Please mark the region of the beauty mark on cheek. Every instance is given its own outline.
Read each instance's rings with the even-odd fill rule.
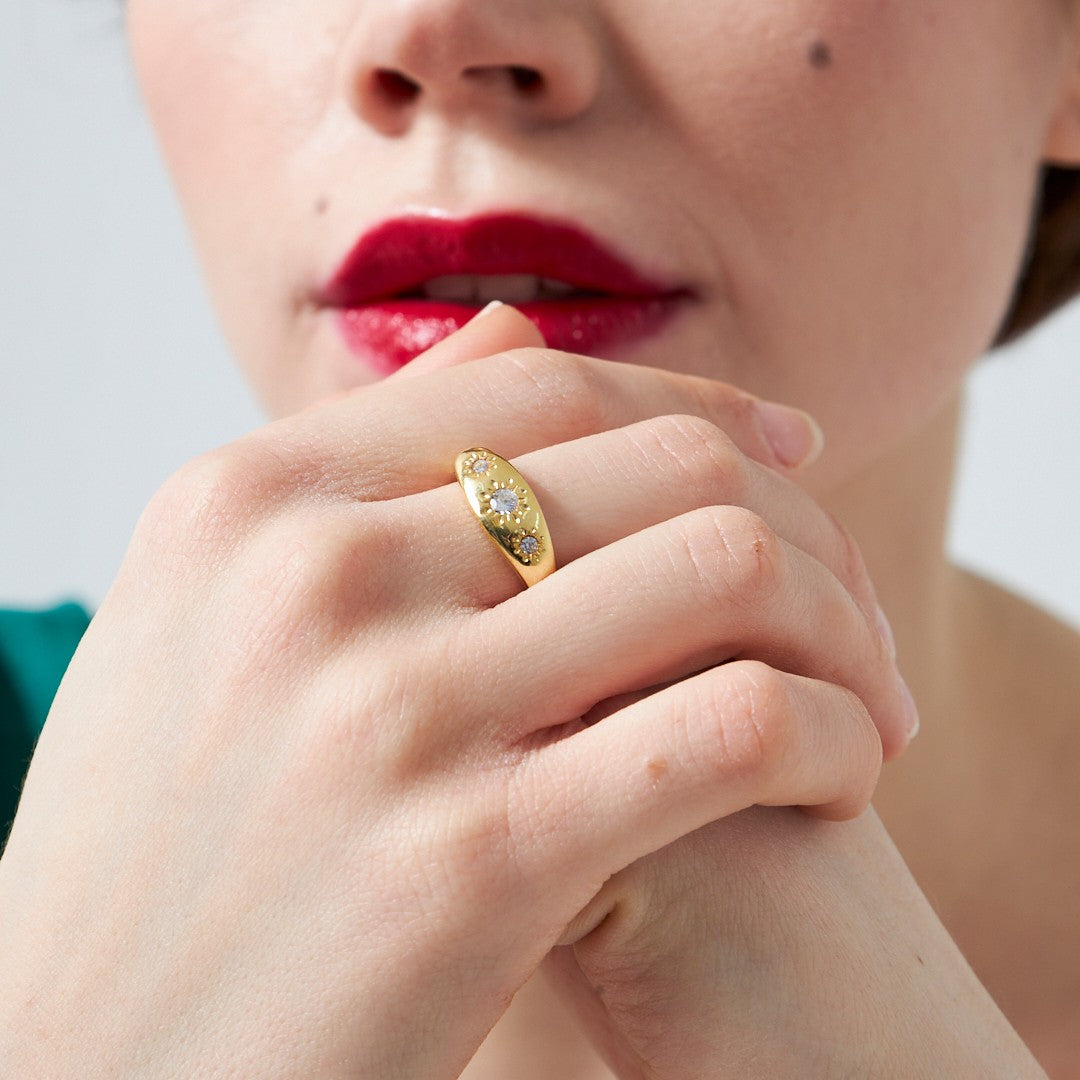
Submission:
[[[828,43],[818,40],[812,44],[808,50],[808,59],[812,67],[822,69],[830,67],[832,63],[832,53]]]

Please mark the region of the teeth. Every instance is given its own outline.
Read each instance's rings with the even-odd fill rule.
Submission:
[[[564,298],[579,292],[575,287],[564,282],[522,274],[506,275],[447,275],[429,280],[420,287],[420,294],[429,299],[470,304],[486,304],[494,299],[513,304],[533,302],[540,300]]]
[[[575,287],[564,282],[552,279],[540,278],[540,284],[541,292],[557,298],[574,294],[584,294],[582,290],[575,289]]]
[[[539,296],[540,290],[539,279],[531,275],[503,275],[501,276],[480,276],[475,279],[477,291],[477,302],[485,304],[496,299],[508,303],[523,303],[536,300]]]
[[[475,302],[475,278],[467,275],[448,275],[432,279],[421,286],[420,291],[425,298],[447,301]]]

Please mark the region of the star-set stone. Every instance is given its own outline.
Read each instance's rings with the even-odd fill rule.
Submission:
[[[516,492],[508,488],[498,488],[490,497],[489,504],[492,510],[502,515],[511,515],[517,510],[520,501]]]

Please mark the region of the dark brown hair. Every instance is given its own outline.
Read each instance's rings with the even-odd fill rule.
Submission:
[[[1025,261],[1009,309],[993,343],[995,347],[1015,340],[1057,309],[1080,294],[1080,169],[1043,166],[1040,191],[1037,199]]]

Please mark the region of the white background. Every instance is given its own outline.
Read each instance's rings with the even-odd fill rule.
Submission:
[[[140,106],[125,54],[119,0],[0,0],[0,526],[0,606],[43,605],[71,597],[95,608],[116,572],[139,512],[166,476],[188,459],[266,422],[229,358],[207,307],[183,228]],[[969,414],[950,540],[953,557],[1030,596],[1080,627],[1080,572],[1076,564],[1080,526],[1080,449],[1076,414],[1080,396],[1080,305],[1075,305],[1023,343],[982,363],[971,381]]]

